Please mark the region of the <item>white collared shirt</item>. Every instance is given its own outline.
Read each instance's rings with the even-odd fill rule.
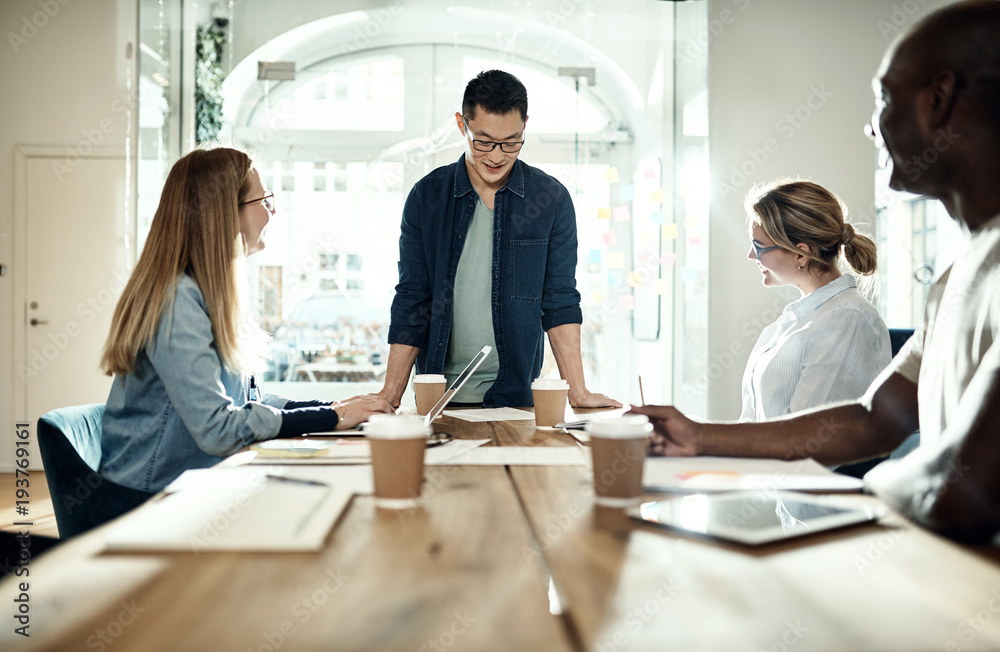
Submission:
[[[887,328],[871,303],[858,292],[854,275],[846,274],[785,307],[781,317],[763,330],[751,353],[743,376],[742,391],[743,406],[740,421],[761,421],[835,402],[858,399],[891,360],[891,347]]]

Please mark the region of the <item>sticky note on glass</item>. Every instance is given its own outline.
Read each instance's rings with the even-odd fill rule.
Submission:
[[[691,235],[688,239],[688,244],[692,246],[700,246],[702,243],[702,238],[698,235]]]
[[[669,224],[664,224],[662,227],[662,234],[665,239],[677,239],[678,235],[677,223],[671,223]]]
[[[590,249],[589,252],[589,262],[596,263],[601,263],[601,250],[597,249]]]
[[[603,207],[598,209],[598,219],[610,219],[611,215],[611,211],[610,207]]]
[[[684,222],[685,228],[693,228],[698,226],[699,222],[699,218],[695,215],[691,214],[686,214]]]
[[[686,283],[695,281],[697,278],[697,270],[694,268],[689,266],[685,266],[681,268],[681,273],[682,281]]]
[[[619,309],[626,310],[633,310],[635,305],[635,301],[634,296],[630,295],[625,295],[619,298]]]
[[[606,180],[610,183],[619,183],[619,173],[617,167],[612,167],[605,171],[605,176]]]
[[[651,223],[658,224],[662,223],[662,210],[655,210],[650,213],[649,219]]]
[[[611,246],[615,244],[618,240],[617,236],[614,231],[608,230],[602,235],[602,239],[603,239],[606,245]]]
[[[667,279],[657,279],[655,282],[654,287],[657,294],[662,294],[666,293],[669,289],[669,284]]]
[[[656,203],[658,204],[662,203],[663,198],[663,194],[661,189],[653,191],[650,195],[650,199],[652,203]]]
[[[614,208],[613,211],[614,218],[616,222],[625,222],[630,220],[630,212],[627,205],[619,205]]]
[[[590,300],[593,305],[598,305],[602,303],[604,299],[604,293],[598,289],[594,289],[590,294]]]
[[[609,252],[608,257],[608,269],[620,269],[624,268],[624,252]]]
[[[634,197],[634,184],[621,184],[620,189],[620,197],[622,201],[631,201]]]
[[[608,273],[608,284],[609,288],[613,288],[617,287],[621,285],[623,280],[623,273],[618,271]]]
[[[637,287],[643,284],[643,280],[642,275],[636,271],[630,271],[628,274],[628,285],[631,287]]]
[[[650,168],[651,169],[646,169],[644,170],[644,174],[645,178],[650,179],[655,179],[656,177],[656,172],[655,170]]]
[[[660,263],[666,267],[670,268],[674,267],[677,258],[677,254],[673,252],[668,252],[663,254],[660,258]]]

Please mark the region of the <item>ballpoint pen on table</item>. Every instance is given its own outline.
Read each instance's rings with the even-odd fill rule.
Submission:
[[[269,480],[309,486],[324,487],[329,487],[329,484],[324,482],[311,480],[271,474],[268,474],[264,476]]]

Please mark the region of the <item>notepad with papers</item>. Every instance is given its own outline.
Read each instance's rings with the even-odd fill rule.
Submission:
[[[186,472],[165,489],[165,494],[126,516],[109,530],[105,538],[110,550],[183,551],[198,553],[216,551],[314,551],[320,549],[328,533],[353,495],[350,487],[340,487],[327,482],[280,476],[258,467],[237,467],[191,470]]]
[[[822,492],[854,492],[863,489],[863,483],[860,479],[835,473],[812,459],[790,461],[770,459],[714,457],[655,457],[647,458],[644,465],[643,482],[644,489],[651,492],[709,492],[747,490],[788,490]]]

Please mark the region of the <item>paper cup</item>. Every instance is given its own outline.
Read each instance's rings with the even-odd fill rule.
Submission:
[[[595,504],[608,507],[622,507],[638,504],[642,494],[642,474],[648,443],[648,437],[653,428],[645,415],[625,415],[618,417],[596,417],[586,424],[585,429],[589,436],[592,455]]]
[[[440,400],[446,390],[447,381],[445,376],[440,374],[419,374],[414,376],[413,383],[417,413],[419,415],[424,416],[428,414],[436,403]]]
[[[556,424],[564,421],[569,384],[563,379],[536,379],[531,386],[533,397],[536,428],[553,428]]]
[[[419,504],[423,474],[424,456],[427,438],[431,431],[421,417],[389,415],[373,415],[364,431],[371,448],[375,502],[378,507],[392,509],[412,508]]]

